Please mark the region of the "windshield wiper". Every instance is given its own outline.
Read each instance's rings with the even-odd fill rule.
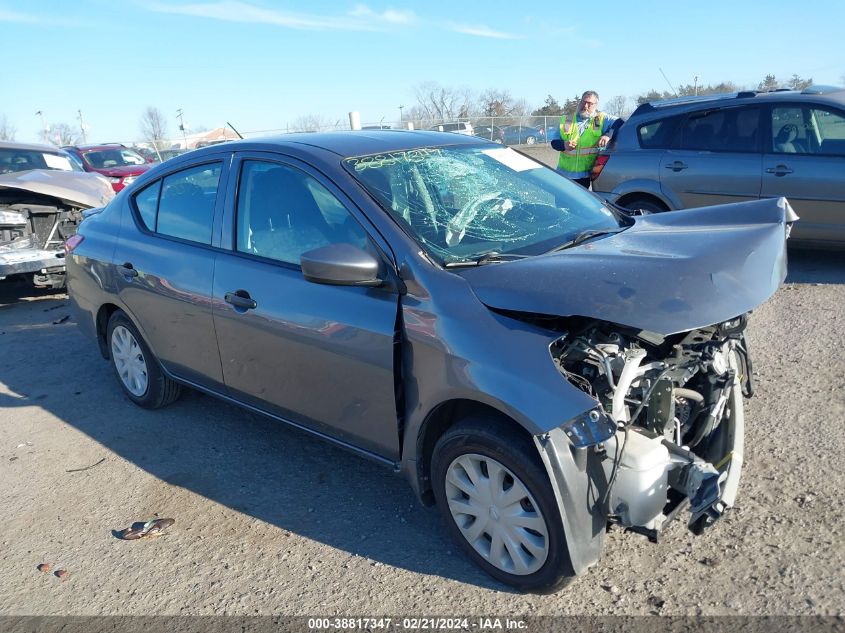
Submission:
[[[484,265],[490,263],[494,263],[512,261],[529,257],[529,255],[510,253],[499,253],[494,251],[486,254],[478,258],[473,260],[450,262],[444,264],[444,267],[449,268],[470,267]]]
[[[621,228],[609,229],[586,230],[578,234],[571,240],[559,246],[553,248],[546,253],[551,253],[561,251],[573,247],[599,236],[618,233],[629,227],[619,227]]]

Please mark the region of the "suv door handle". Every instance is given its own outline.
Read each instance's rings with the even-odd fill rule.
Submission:
[[[257,302],[251,298],[248,292],[240,288],[239,290],[224,294],[224,300],[235,307],[245,310],[254,309],[257,307]]]
[[[139,273],[134,268],[131,262],[126,262],[122,265],[118,269],[121,275],[128,279],[137,277]]]
[[[775,167],[771,167],[766,169],[766,173],[773,174],[777,176],[783,176],[788,174],[793,173],[793,170],[782,164],[780,164]]]
[[[677,160],[672,163],[665,165],[665,168],[670,169],[677,172],[682,170],[688,168],[688,165],[681,161]]]

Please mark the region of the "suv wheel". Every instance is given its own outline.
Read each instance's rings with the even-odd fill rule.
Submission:
[[[623,205],[620,205],[630,210],[637,210],[639,209],[647,211],[651,213],[661,213],[669,210],[664,204],[652,198],[646,197],[639,197],[635,198],[632,198]]]
[[[537,451],[530,439],[494,419],[472,419],[450,429],[437,441],[432,460],[432,473],[435,498],[452,536],[471,559],[493,577],[520,590],[548,592],[562,588],[573,576],[560,515],[547,474],[541,465]]]

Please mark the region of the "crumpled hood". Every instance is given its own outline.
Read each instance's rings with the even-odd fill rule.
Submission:
[[[115,195],[110,183],[97,174],[78,172],[54,170],[37,169],[27,171],[0,175],[0,189],[14,189],[31,192],[58,198],[64,203],[87,208],[97,207],[106,205]]]
[[[455,271],[468,281],[479,298],[486,306],[499,309],[562,316],[586,316],[666,335],[715,324],[738,316],[756,307],[775,292],[786,276],[786,226],[799,218],[784,198],[737,203],[637,217],[634,225],[627,230],[556,253]]]

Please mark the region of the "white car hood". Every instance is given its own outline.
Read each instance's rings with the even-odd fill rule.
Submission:
[[[115,195],[110,183],[102,177],[93,173],[38,169],[0,175],[0,189],[20,190],[53,197],[59,199],[65,203],[80,207],[89,208],[105,206]]]

